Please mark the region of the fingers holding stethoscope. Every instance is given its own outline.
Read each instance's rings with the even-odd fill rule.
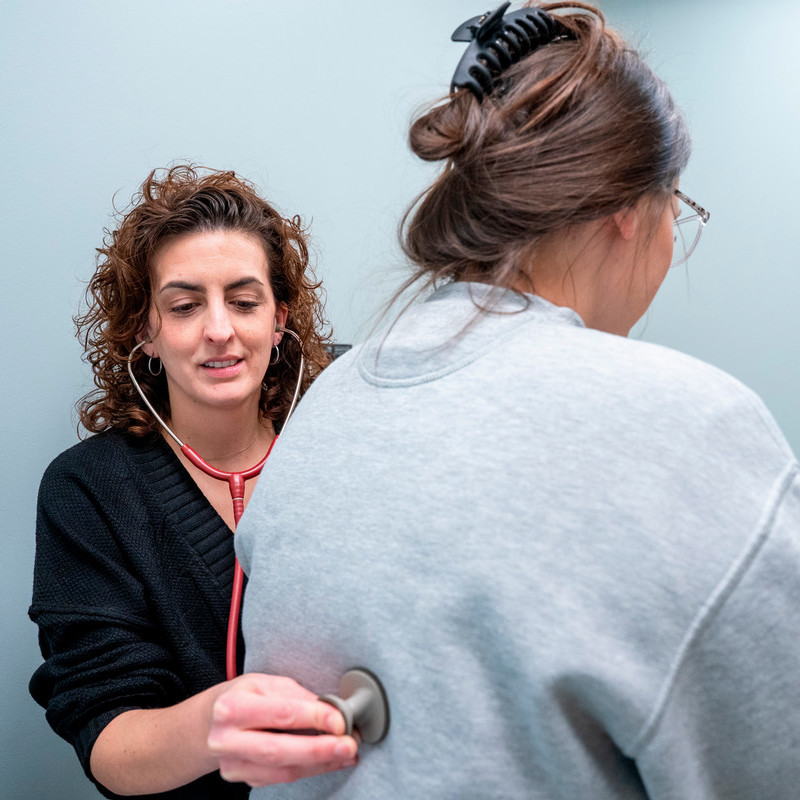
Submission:
[[[291,781],[356,765],[358,745],[352,737],[343,735],[345,724],[341,713],[289,678],[256,674],[248,674],[229,682],[228,687],[214,702],[208,740],[209,751],[218,760],[221,776],[229,781],[245,782],[252,786],[261,786]],[[303,735],[312,731],[320,735]]]

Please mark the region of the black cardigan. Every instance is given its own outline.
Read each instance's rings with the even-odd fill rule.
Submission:
[[[32,676],[29,689],[36,702],[46,708],[49,725],[74,746],[88,777],[90,752],[100,732],[115,716],[128,709],[167,707],[225,679],[225,640],[234,566],[233,535],[160,435],[138,440],[118,433],[103,433],[87,439],[58,456],[46,471],[39,490],[33,599],[29,615],[38,624],[40,646],[45,662]],[[248,797],[247,786],[227,783],[216,772],[179,789],[151,796],[174,800]],[[240,670],[244,649],[240,636],[238,653]],[[116,797],[100,786],[106,797]]]

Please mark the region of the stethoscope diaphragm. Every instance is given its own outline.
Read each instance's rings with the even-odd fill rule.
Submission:
[[[340,680],[337,695],[327,694],[320,696],[319,700],[327,703],[338,709],[344,717],[346,726],[345,735],[352,735],[356,731],[364,743],[377,744],[385,738],[389,730],[390,718],[388,699],[385,690],[376,675],[364,668],[354,668],[345,673]]]

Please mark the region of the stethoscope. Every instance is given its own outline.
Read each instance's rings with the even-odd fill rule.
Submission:
[[[149,339],[138,343],[132,349],[127,358],[127,369],[133,385],[144,403],[164,430],[176,443],[181,451],[189,461],[204,473],[218,480],[228,483],[233,506],[234,523],[237,527],[244,510],[245,481],[259,476],[278,437],[274,437],[264,457],[256,464],[248,469],[237,472],[223,471],[209,464],[189,445],[184,443],[172,430],[158,413],[144,393],[133,372],[132,361],[134,353],[150,341]],[[228,681],[237,676],[236,658],[237,643],[244,574],[237,558],[235,560],[233,585],[228,624],[226,646],[226,674]],[[289,410],[284,421],[284,428],[293,412],[300,392],[305,363],[301,348],[299,369],[294,393]],[[293,331],[277,325],[276,330],[292,336],[300,345],[299,336]]]
[[[385,691],[379,679],[366,668],[354,668],[343,675],[338,686],[338,695],[328,694],[320,696],[320,700],[334,706],[342,713],[345,721],[345,734],[350,735],[357,730],[362,741],[373,744],[382,740],[388,733],[390,719],[388,702]],[[134,346],[127,358],[127,369],[132,383],[145,405],[167,434],[174,440],[185,457],[202,472],[218,480],[227,482],[230,490],[236,528],[244,511],[245,482],[260,475],[278,437],[274,437],[264,457],[256,464],[248,469],[238,472],[223,471],[209,464],[190,446],[181,441],[158,413],[144,393],[133,372],[132,361],[134,353],[150,341],[146,339]],[[236,557],[226,644],[226,676],[229,681],[237,676],[236,654],[244,575],[240,563]],[[300,361],[294,394],[282,427],[284,429],[295,408],[301,388],[305,362],[299,337],[294,331],[276,325],[276,331],[291,335],[301,346]]]

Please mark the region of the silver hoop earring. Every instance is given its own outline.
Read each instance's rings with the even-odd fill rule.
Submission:
[[[274,345],[272,349],[274,350],[274,357],[271,357],[269,363],[271,365],[277,364],[280,359],[280,353],[278,345]]]
[[[160,375],[163,369],[163,364],[161,360],[157,357],[155,359],[158,363],[158,368],[156,372],[153,368],[153,357],[149,357],[148,362],[148,370],[151,375],[156,377]]]

